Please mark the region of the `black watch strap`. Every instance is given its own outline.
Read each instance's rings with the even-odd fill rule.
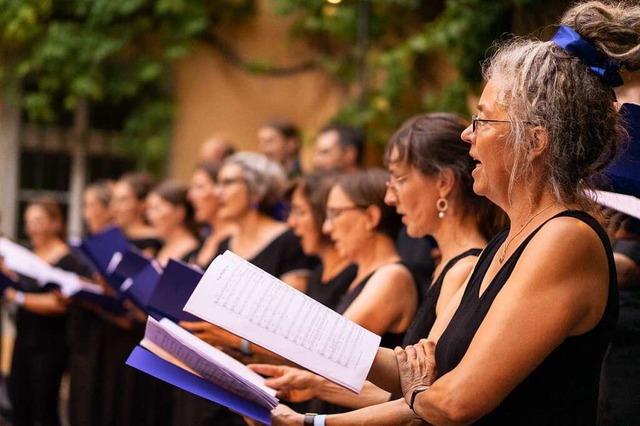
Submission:
[[[315,413],[307,413],[304,415],[304,419],[303,424],[306,426],[313,426],[314,424],[314,419],[317,414]]]
[[[415,400],[418,394],[427,390],[431,387],[429,386],[417,386],[412,392],[409,405],[410,409],[415,412],[414,407]]]

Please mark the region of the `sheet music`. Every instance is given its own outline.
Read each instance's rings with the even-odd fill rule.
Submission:
[[[51,266],[28,249],[3,237],[0,240],[0,254],[4,259],[4,263],[6,267],[18,273],[36,280],[40,285],[44,285]]]
[[[265,272],[229,251],[227,251],[212,262],[185,307],[186,311],[282,356],[355,392],[361,390],[380,343],[380,337],[363,328]]]
[[[152,317],[148,317],[144,340],[140,344],[153,352],[153,345],[148,345],[149,341],[155,344],[183,363],[190,369],[196,372],[202,377],[248,400],[269,408],[275,407],[279,401],[275,397],[276,391],[265,386],[263,378],[239,362],[198,338],[176,324],[165,318],[157,321]]]
[[[29,250],[5,238],[0,238],[0,255],[4,257],[4,263],[10,269],[22,275],[35,279],[41,287],[48,283],[53,283],[60,286],[61,293],[67,297],[72,296],[80,291],[88,291],[97,294],[103,294],[102,288],[96,284],[90,283],[83,280],[76,274],[50,265]]]

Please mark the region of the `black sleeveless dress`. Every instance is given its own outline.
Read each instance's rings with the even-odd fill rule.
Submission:
[[[297,271],[309,271],[315,266],[317,261],[304,254],[299,238],[295,235],[292,229],[288,229],[275,238],[251,259],[247,259],[249,262],[267,272],[275,277],[280,277],[290,272]],[[231,237],[221,241],[218,247],[218,255],[222,254],[229,248]]]
[[[467,257],[472,256],[476,257],[480,255],[482,249],[470,249],[451,259],[445,266],[435,281],[430,286],[426,288],[426,292],[418,310],[412,322],[406,332],[402,343],[402,347],[415,344],[420,340],[427,337],[436,319],[436,307],[444,280],[450,269],[461,260]]]
[[[344,314],[353,302],[361,293],[371,278],[377,271],[376,269],[359,282],[354,289],[344,294],[335,308],[335,311],[341,314]],[[386,332],[381,337],[380,347],[390,348],[392,349],[401,344],[405,333],[398,333]]]
[[[320,262],[317,267],[313,269],[309,277],[306,294],[313,299],[334,310],[342,297],[346,292],[353,281],[356,277],[357,273],[357,266],[354,264],[349,265],[326,282],[322,282],[323,266]]]
[[[611,247],[607,235],[595,219],[581,211],[564,211],[553,217],[573,217],[585,223],[597,232],[605,248],[609,267],[609,287],[607,304],[601,319],[593,329],[581,335],[568,337],[521,383],[505,398],[497,408],[480,419],[475,424],[492,425],[595,425],[600,368],[607,346],[611,338],[617,318],[618,308],[617,280]],[[492,260],[508,235],[506,230],[491,241],[480,257],[468,284],[459,307],[436,347],[436,363],[439,375],[443,376],[457,366],[465,354],[475,334],[482,323],[495,298],[511,274],[521,255],[532,238],[546,222],[528,237],[505,263],[482,295],[478,297],[480,286]]]

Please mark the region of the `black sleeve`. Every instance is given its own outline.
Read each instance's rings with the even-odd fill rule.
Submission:
[[[276,276],[281,276],[293,271],[301,270],[306,271],[310,271],[314,265],[313,259],[304,254],[299,238],[293,233],[293,230],[289,229],[282,235],[282,242],[279,246],[280,252],[279,270]]]

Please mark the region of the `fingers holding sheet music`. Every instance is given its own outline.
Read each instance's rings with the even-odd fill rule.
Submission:
[[[306,370],[299,369],[294,367],[265,364],[252,364],[247,366],[259,374],[266,377],[265,381],[265,385],[278,391],[277,397],[293,402],[301,402],[310,400],[316,396],[314,391],[321,383],[324,379],[317,375]]]
[[[240,343],[240,338],[226,331],[219,327],[204,321],[196,321],[192,322],[188,321],[181,321],[179,325],[191,332],[197,337],[213,346],[239,347]]]

